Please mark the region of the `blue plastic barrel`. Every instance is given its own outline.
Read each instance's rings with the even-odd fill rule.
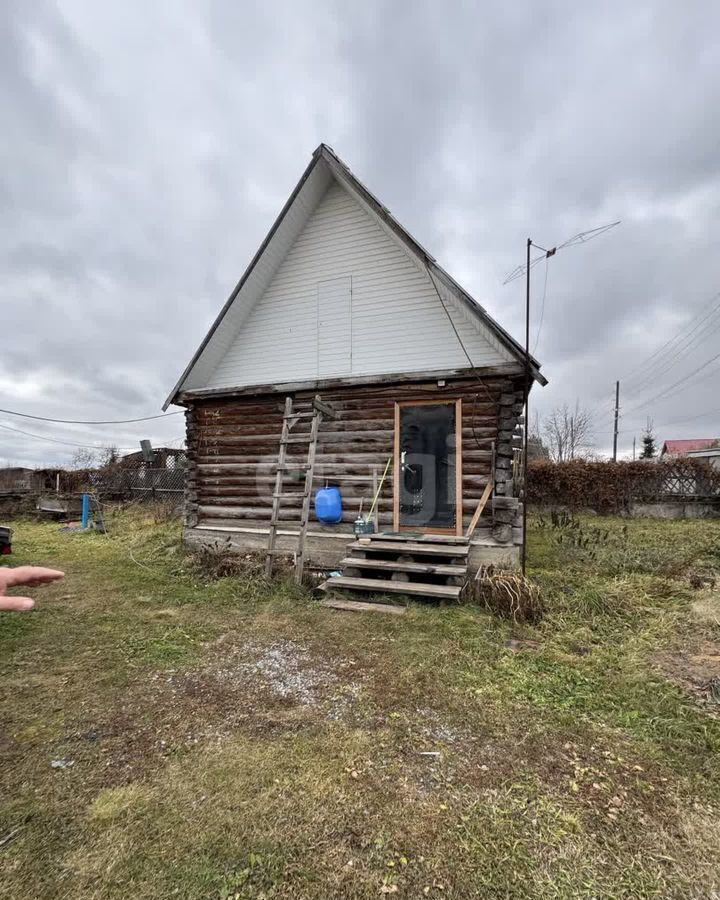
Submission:
[[[342,521],[342,503],[340,491],[337,487],[326,487],[317,490],[315,497],[315,511],[317,520],[324,524],[336,524]]]

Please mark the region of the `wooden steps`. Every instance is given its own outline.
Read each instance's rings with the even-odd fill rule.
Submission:
[[[320,588],[324,590],[339,588],[368,592],[377,594],[388,593],[395,593],[408,595],[429,596],[446,599],[458,599],[461,590],[460,586],[411,582],[405,582],[376,578],[359,578],[344,576],[339,576],[328,579]]]
[[[341,563],[343,574],[326,580],[320,587],[327,592],[339,591],[360,592],[370,595],[392,594],[457,602],[467,575],[469,546],[466,539],[454,536],[387,533],[364,535],[348,545],[348,553]]]
[[[351,567],[363,569],[383,570],[419,574],[463,577],[467,571],[467,565],[425,563],[395,560],[375,559],[370,559],[358,557],[347,557],[342,560],[340,565],[344,567]]]
[[[367,602],[355,600],[336,598],[331,597],[320,602],[322,606],[339,610],[358,612],[378,612],[396,615],[401,615],[405,613],[407,608],[404,606],[380,603],[381,602]]]
[[[467,539],[463,536],[439,534],[428,534],[409,532],[402,533],[392,532],[379,532],[374,534],[364,535],[362,540],[367,539],[371,541],[391,541],[401,543],[413,542],[416,543],[449,544],[460,545],[467,543]]]
[[[347,549],[375,553],[380,552],[441,557],[467,557],[469,550],[468,544],[449,545],[425,544],[417,542],[373,541],[354,541]]]

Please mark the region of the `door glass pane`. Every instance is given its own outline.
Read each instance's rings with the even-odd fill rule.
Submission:
[[[446,404],[427,404],[400,407],[400,526],[406,527],[455,529],[456,521],[456,457],[455,402]]]

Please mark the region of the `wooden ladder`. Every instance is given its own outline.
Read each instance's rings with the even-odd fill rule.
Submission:
[[[313,398],[311,411],[294,411],[292,396],[287,396],[285,401],[275,483],[272,498],[272,507],[265,570],[266,577],[272,576],[274,556],[286,553],[276,549],[277,532],[280,524],[279,517],[282,498],[302,498],[300,528],[295,556],[295,579],[297,583],[302,583],[305,554],[305,541],[310,511],[310,501],[314,478],[314,471],[319,429],[325,415],[333,419],[335,414],[332,407],[317,395]],[[291,492],[283,491],[284,480],[288,471],[305,470],[304,489],[300,492]],[[305,464],[287,464],[287,449],[289,444],[307,444],[307,455]],[[310,432],[301,434],[291,435],[292,428],[303,418],[310,418]]]

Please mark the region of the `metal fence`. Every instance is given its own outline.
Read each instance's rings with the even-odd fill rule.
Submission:
[[[184,492],[185,478],[185,470],[184,466],[172,469],[162,468],[161,469],[142,466],[136,469],[114,471],[98,473],[90,479],[90,485],[93,490],[100,494],[108,496],[148,496],[153,497],[164,494],[171,495],[180,495]]]
[[[161,468],[140,464],[131,466],[120,464],[97,470],[77,470],[45,469],[40,470],[0,469],[0,497],[12,497],[71,496],[86,492],[91,492],[108,499],[128,499],[181,498],[184,491],[186,469],[184,457],[172,459],[172,463]]]

